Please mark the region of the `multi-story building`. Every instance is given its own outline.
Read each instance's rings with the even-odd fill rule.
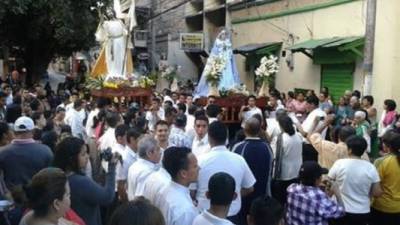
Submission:
[[[154,43],[154,62],[158,61],[161,55],[165,54],[170,65],[182,65],[181,75],[183,79],[198,80],[214,40],[221,28],[226,27],[231,31],[233,47],[235,48],[237,66],[243,83],[251,90],[255,90],[254,73],[261,57],[272,54],[279,57],[280,70],[275,79],[275,87],[282,91],[309,89],[319,90],[327,85],[335,101],[347,89],[363,91],[365,83],[364,56],[364,48],[366,28],[367,0],[268,0],[246,1],[212,0],[146,0],[151,2],[152,16],[155,16],[152,29],[149,33],[149,43]],[[400,92],[395,90],[400,81],[400,67],[396,66],[400,63],[400,46],[397,40],[400,35],[400,21],[395,18],[400,12],[400,1],[394,0],[377,1],[377,5],[372,87],[372,92],[377,102],[381,102],[386,98],[400,99]]]
[[[181,80],[191,79],[197,81],[199,78],[212,45],[217,35],[221,29],[229,26],[226,0],[152,0],[153,13],[152,17],[154,17],[152,33],[149,38],[153,40],[154,46],[153,53],[156,63],[162,55],[165,55],[169,64],[181,66],[180,77]]]
[[[258,66],[260,57],[273,54],[279,57],[280,70],[276,77],[276,88],[284,92],[295,89],[311,89],[318,90],[327,85],[336,101],[346,89],[363,91],[365,83],[365,73],[363,65],[364,57],[364,43],[366,31],[367,15],[367,0],[265,0],[258,1],[236,2],[229,6],[229,11],[233,32],[233,43],[237,53],[236,59],[241,78],[250,88],[254,88],[254,69]],[[396,17],[400,12],[400,1],[394,0],[378,1],[377,2],[375,39],[372,82],[372,94],[376,99],[376,103],[381,104],[385,98],[392,98],[400,100],[400,92],[396,89],[400,83],[400,66],[400,46],[398,40],[400,33],[400,22]]]

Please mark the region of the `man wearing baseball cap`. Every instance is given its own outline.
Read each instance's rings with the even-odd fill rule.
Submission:
[[[11,190],[17,186],[26,184],[31,180],[32,176],[42,169],[51,165],[53,158],[53,154],[49,147],[35,142],[32,137],[33,137],[32,131],[34,128],[34,123],[32,119],[28,117],[22,116],[17,119],[14,124],[15,139],[0,152],[0,170],[4,170],[4,178],[6,186]]]
[[[300,183],[291,184],[288,188],[287,213],[286,215],[287,225],[328,225],[328,220],[332,218],[338,218],[344,215],[344,208],[341,203],[341,198],[340,193],[334,185],[329,191],[332,191],[338,200],[339,204],[332,200],[327,193],[324,192],[320,187],[322,180],[322,175],[328,173],[327,169],[320,166],[317,162],[311,161],[305,161],[300,169],[299,176]]]

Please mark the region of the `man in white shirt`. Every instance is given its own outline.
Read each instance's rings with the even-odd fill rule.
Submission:
[[[170,183],[160,194],[160,201],[155,205],[160,209],[164,216],[167,225],[192,225],[193,220],[199,213],[198,209],[194,205],[190,195],[189,185],[197,180],[199,168],[198,166],[196,157],[192,154],[190,149],[185,147],[169,147],[164,153],[163,166],[170,175],[172,179]]]
[[[141,134],[138,130],[134,128],[129,128],[126,133],[126,143],[125,148],[122,155],[122,164],[120,163],[117,164],[116,173],[116,179],[117,183],[118,193],[119,200],[123,201],[123,202],[128,200],[127,191],[127,181],[129,169],[132,164],[137,161],[137,145]],[[117,133],[118,128],[117,126],[116,133]],[[118,136],[117,141],[118,143]]]
[[[4,84],[2,90],[3,88],[3,93],[7,95],[6,98],[6,105],[9,105],[13,103],[13,95],[11,87],[7,84]]]
[[[82,117],[81,110],[85,110],[83,108],[83,104],[82,100],[78,99],[73,103],[73,108],[68,111],[67,111],[65,119],[64,118],[65,123],[71,127],[72,135],[75,137],[85,140],[85,129],[83,123],[83,122],[85,118]]]
[[[66,92],[64,96],[63,95],[63,100],[61,101],[64,101],[55,108],[60,108],[60,107],[66,110],[66,106],[70,104],[70,97]],[[29,94],[28,96],[30,96]]]
[[[275,95],[271,95],[268,102],[267,107],[266,114],[266,118],[275,118],[276,116],[276,112],[281,109],[282,109],[286,108],[284,106],[279,99],[279,97]]]
[[[323,121],[326,117],[327,116],[325,112],[319,108],[319,101],[317,97],[315,96],[308,96],[306,100],[306,104],[307,110],[309,114],[308,115],[302,124],[302,128],[307,134],[311,134],[311,132],[313,132],[316,127],[323,124]],[[323,138],[325,138],[326,133],[326,129],[323,135]]]
[[[159,170],[151,174],[144,184],[144,189],[143,196],[147,199],[153,204],[155,205],[159,205],[159,202],[163,196],[159,194],[169,185],[171,181],[171,177],[169,173],[163,168],[161,167]]]
[[[208,127],[208,119],[205,115],[201,115],[197,117],[196,117],[194,125],[194,127],[196,134],[194,138],[192,146],[192,149],[193,155],[194,153],[196,157],[200,157],[201,155],[209,152],[211,148],[208,142],[208,137],[207,133]]]
[[[126,135],[128,128],[128,126],[121,124],[116,127],[115,132],[116,143],[112,146],[112,153],[117,153],[121,156],[121,160],[123,158],[126,153]],[[116,194],[115,196],[117,199],[121,196],[118,196],[118,189],[121,189],[126,184],[118,182],[122,179],[117,177],[118,175],[116,174],[116,182],[115,189],[117,193]],[[121,161],[119,161],[116,166],[116,171],[121,171],[121,167],[122,167]]]
[[[318,161],[318,153],[312,145],[308,143],[306,137],[314,131],[318,127],[323,125],[323,122],[327,116],[325,112],[319,108],[319,99],[315,96],[311,96],[307,97],[306,102],[306,108],[309,113],[304,121],[301,126],[301,130],[300,130],[303,135],[305,143],[303,147],[303,161]],[[325,139],[327,129],[324,129],[321,133],[322,138]]]
[[[280,109],[276,111],[276,116],[273,118],[267,118],[266,120],[266,124],[267,126],[266,131],[268,135],[271,139],[270,142],[271,144],[270,145],[275,155],[276,149],[276,144],[278,136],[282,133],[279,123],[277,118],[281,116],[286,116],[287,114],[286,110],[284,109]]]
[[[186,109],[186,104],[182,103],[178,103],[176,106],[177,111],[178,109],[178,114],[185,114],[186,116],[187,107]]]
[[[208,199],[210,199],[210,209],[206,210],[195,218],[193,225],[233,225],[233,223],[226,219],[231,204],[233,200],[237,198],[237,194],[235,191],[235,180],[232,176],[224,172],[220,172],[213,175],[210,179],[208,186],[208,190],[206,194]]]
[[[116,143],[115,133],[115,129],[121,122],[121,118],[119,114],[114,112],[107,112],[106,117],[107,130],[104,133],[99,139],[99,151],[102,152],[106,150],[108,148],[112,148]],[[104,170],[107,172],[108,168],[107,162],[103,161],[101,163]]]
[[[242,122],[241,125],[243,129],[245,124],[246,120],[254,116],[254,115],[258,114],[262,116],[262,111],[256,105],[256,98],[254,95],[250,95],[248,98],[247,103],[249,104],[246,106],[242,106],[239,113],[239,118]]]
[[[70,103],[66,105],[65,104],[66,113],[67,113],[72,109],[74,108],[74,102],[79,99],[79,94],[75,92],[71,94],[70,99]]]
[[[222,111],[219,105],[211,104],[207,106],[206,111],[207,116],[209,120],[209,124],[213,123],[215,121],[219,121],[221,117],[221,113]]]
[[[186,135],[185,130],[187,119],[185,114],[181,113],[180,115],[179,113],[175,119],[174,125],[172,126],[168,141],[170,146],[183,147],[185,147],[190,148],[192,144],[190,141],[190,137]]]
[[[190,138],[190,142],[192,143],[195,136],[195,131],[194,127],[195,117],[194,115],[197,110],[197,106],[195,105],[191,105],[188,111],[189,112],[185,114],[187,117],[187,121],[186,125],[185,130],[186,135]]]
[[[155,127],[155,124],[160,120],[165,120],[165,114],[164,109],[161,108],[161,103],[160,99],[156,98],[153,98],[152,103],[152,104],[149,110],[146,114],[146,118],[148,121],[148,126],[150,130],[150,131],[154,131]]]
[[[155,126],[155,138],[158,142],[159,147],[161,148],[161,152],[162,152],[169,147],[169,126],[167,122],[163,120],[161,120],[157,122]]]
[[[89,113],[87,119],[85,128],[88,138],[94,138],[95,136],[94,131],[95,133],[95,128],[93,128],[94,122],[94,118],[97,117],[99,112],[106,107],[107,103],[107,99],[102,98],[98,98],[96,104],[96,108]]]
[[[208,189],[208,183],[212,175],[219,172],[225,172],[234,177],[236,183],[235,192],[240,193],[244,196],[246,196],[254,190],[253,186],[256,181],[254,176],[243,157],[228,150],[225,145],[227,138],[227,127],[221,122],[217,121],[209,124],[208,135],[209,143],[211,147],[211,151],[209,153],[201,155],[199,158],[199,162],[200,170],[197,185],[197,191],[196,196],[199,209],[204,210],[209,209],[210,204],[209,199],[206,198],[206,193]],[[229,211],[228,216],[236,216],[241,207],[241,197],[239,194],[238,198],[233,201]]]
[[[139,140],[138,147],[138,151],[139,157],[137,161],[130,166],[128,173],[128,199],[131,200],[138,196],[142,196],[144,191],[144,185],[146,181],[152,173],[156,172],[159,168],[159,164],[161,157],[160,147],[158,145],[157,140],[150,136],[146,136]]]
[[[194,106],[193,105],[193,96],[191,95],[187,95],[186,98],[186,104],[187,110],[186,114],[188,115],[190,114],[189,111],[190,107]]]
[[[172,126],[178,113],[177,109],[171,106],[167,106],[164,108],[165,116],[165,120],[169,126]]]
[[[355,135],[350,137],[346,140],[346,145],[348,146],[350,158],[342,159],[337,160],[329,171],[328,176],[332,181],[338,183],[346,213],[344,217],[338,219],[339,224],[356,224],[367,225],[369,221],[370,203],[370,197],[378,197],[383,194],[380,184],[380,178],[374,165],[367,161],[361,159],[361,157],[367,148],[367,143],[364,138]]]

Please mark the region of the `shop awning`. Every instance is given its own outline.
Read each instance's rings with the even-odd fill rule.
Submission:
[[[266,42],[268,43],[250,44],[245,45],[235,48],[233,51],[234,54],[240,54],[246,57],[250,55],[251,54],[263,55],[267,55],[275,52],[281,48],[282,42]]]
[[[192,49],[190,50],[185,50],[185,53],[189,54],[193,54],[198,55],[205,57],[208,57],[209,55],[207,51],[198,49]]]
[[[293,52],[301,52],[305,54],[311,58],[314,56],[308,51],[314,51],[320,49],[336,49],[340,52],[346,51],[350,51],[360,57],[363,57],[363,53],[358,49],[364,45],[364,37],[356,36],[351,37],[336,37],[321,39],[313,39],[303,42],[294,45],[288,48],[287,49]]]

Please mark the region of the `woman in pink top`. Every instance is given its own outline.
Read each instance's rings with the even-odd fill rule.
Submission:
[[[287,99],[286,100],[285,105],[288,111],[293,112],[294,110],[293,102],[295,101],[295,93],[293,91],[289,91],[287,95]]]
[[[396,103],[395,101],[391,99],[388,99],[384,101],[384,109],[386,112],[385,116],[383,120],[383,124],[385,128],[386,127],[392,124],[396,119],[397,112],[395,111],[396,107]]]
[[[303,93],[299,92],[300,93],[297,93],[296,99],[291,102],[291,107],[296,115],[296,116],[299,120],[301,122],[305,119],[306,115],[306,104],[305,97]]]

